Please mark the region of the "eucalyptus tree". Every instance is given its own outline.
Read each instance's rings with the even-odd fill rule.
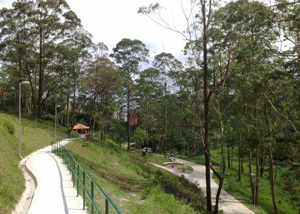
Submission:
[[[91,97],[90,101],[91,109],[91,118],[93,118],[92,129],[94,130],[96,120],[94,119],[96,118],[98,119],[98,123],[100,127],[101,139],[103,140],[106,138],[107,126],[110,118],[113,116],[116,105],[116,98],[120,90],[121,76],[115,65],[109,58],[105,57],[99,57],[88,63],[87,72],[84,76],[84,83],[87,87],[87,92]]]
[[[289,102],[294,98],[299,98],[299,90],[295,90],[295,88],[299,88],[300,84],[299,82],[300,72],[300,30],[299,19],[300,3],[294,2],[288,2],[280,0],[275,8],[276,14],[276,19],[275,19],[277,28],[280,34],[278,38],[278,43],[280,44],[280,48],[273,50],[277,52],[276,58],[277,72],[284,81],[276,81],[280,86],[283,90],[277,90],[281,95],[281,104],[280,108],[277,107],[272,103],[268,101],[274,111],[283,119],[288,123],[293,130],[293,132],[299,135],[299,131],[297,129],[297,124],[299,128],[299,124],[296,123],[300,119],[299,111],[295,110],[299,107],[299,99],[294,99],[294,102]]]
[[[148,7],[143,7],[137,12],[148,15],[163,27],[179,34],[187,41],[187,46],[193,66],[199,73],[201,85],[202,99],[198,104],[203,106],[203,113],[200,120],[203,127],[203,134],[202,141],[204,148],[206,176],[206,201],[207,209],[210,213],[212,210],[211,187],[211,180],[210,171],[211,167],[210,152],[209,129],[210,117],[209,119],[210,103],[210,99],[215,90],[225,81],[228,75],[228,68],[223,72],[218,75],[211,74],[219,71],[215,70],[211,70],[209,59],[211,56],[208,50],[212,41],[210,32],[213,26],[212,23],[214,18],[215,2],[211,0],[207,1],[193,1],[191,0],[187,10],[183,9],[184,16],[186,21],[187,27],[186,31],[180,31],[171,25],[159,15],[159,11],[161,8],[158,3],[152,4]],[[212,77],[216,77],[213,80]],[[229,55],[228,59],[230,59]]]
[[[34,3],[31,1],[18,1],[13,3],[12,8],[2,8],[0,11],[0,54],[2,65],[2,70],[15,78],[10,78],[10,85],[18,89],[18,83],[25,79],[29,70],[27,65],[32,54],[33,54],[34,48],[33,50],[34,41],[32,37],[32,32],[30,28],[30,21],[32,10]]]
[[[83,29],[77,29],[71,34],[65,37],[63,41],[56,45],[55,51],[53,54],[53,59],[48,65],[49,69],[53,70],[55,72],[50,76],[49,72],[46,84],[47,88],[54,87],[60,98],[61,110],[64,111],[65,119],[65,125],[70,128],[70,108],[72,111],[72,125],[74,125],[75,119],[76,101],[76,97],[80,97],[80,79],[84,72],[87,63],[85,63],[90,56],[89,50],[92,45],[91,35]],[[72,109],[70,103],[71,97],[73,97]],[[58,81],[58,83],[54,85],[53,81]],[[50,81],[49,77],[52,77],[52,81]]]
[[[145,45],[139,40],[133,40],[125,38],[120,41],[113,50],[113,53],[110,55],[116,62],[120,67],[121,72],[122,71],[125,78],[125,85],[127,92],[127,135],[128,151],[130,148],[130,116],[131,104],[131,100],[133,89],[134,83],[133,85],[134,79],[133,81],[134,75],[139,73],[141,63],[148,61],[149,51]]]
[[[149,144],[150,142],[154,150],[160,142],[161,136],[161,129],[160,125],[161,125],[160,121],[162,117],[161,110],[161,106],[163,98],[163,84],[161,83],[160,72],[158,69],[151,67],[141,71],[139,77],[136,81],[136,88],[137,88],[136,92],[137,112],[142,127],[147,133],[149,137]],[[161,150],[163,148],[159,145]]]
[[[262,157],[265,152],[266,147],[261,139],[264,135],[262,123],[264,121],[262,108],[264,110],[265,97],[264,99],[265,89],[264,85],[269,82],[268,75],[274,68],[272,64],[274,61],[274,50],[277,48],[272,45],[276,42],[277,34],[274,24],[275,13],[263,4],[258,2],[253,2],[245,0],[238,1],[229,3],[219,10],[216,15],[219,16],[219,21],[223,26],[228,36],[235,39],[236,47],[233,54],[232,59],[234,65],[232,68],[232,78],[231,87],[238,100],[243,111],[239,113],[244,116],[246,135],[239,141],[243,142],[245,139],[249,144],[249,175],[253,204],[258,206],[259,200],[260,184]],[[252,159],[253,153],[255,156],[256,173],[252,172]],[[277,211],[275,194],[272,190],[273,205],[275,214]],[[275,189],[273,183],[271,182],[271,189]],[[239,173],[241,170],[241,164],[239,164]],[[271,155],[268,159],[272,160]]]
[[[65,0],[58,1],[44,0],[46,1],[39,0],[34,2],[31,19],[33,35],[36,39],[35,45],[37,50],[38,57],[37,61],[38,69],[38,84],[37,107],[37,116],[40,118],[42,114],[43,97],[45,89],[45,79],[49,71],[48,66],[51,61],[54,51],[56,45],[59,40],[63,39],[66,34],[70,33],[80,25],[80,19],[76,15],[70,8]]]
[[[180,62],[170,53],[166,53],[162,52],[164,53],[159,54],[154,57],[154,61],[153,63],[154,67],[155,67],[160,70],[164,80],[164,127],[165,131],[164,136],[164,152],[166,155],[166,149],[168,142],[168,116],[167,107],[168,103],[167,100],[168,86],[168,82],[169,78],[168,77],[169,73],[174,72],[175,72],[182,67],[181,62]]]

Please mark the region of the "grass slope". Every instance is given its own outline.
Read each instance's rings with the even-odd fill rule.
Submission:
[[[14,115],[0,112],[0,214],[6,214],[10,213],[19,199],[25,187],[24,188],[25,181],[21,171],[18,166],[20,159],[18,155],[18,118]],[[24,157],[35,151],[48,145],[54,140],[54,131],[53,124],[46,122],[39,122],[26,119],[22,119],[22,156]],[[61,126],[58,130],[58,135],[61,137],[65,137],[64,130]]]
[[[263,178],[260,181],[260,191],[259,206],[255,206],[251,204],[251,191],[249,181],[249,174],[248,165],[245,159],[244,166],[244,171],[242,174],[242,180],[238,182],[238,162],[235,158],[233,161],[233,169],[226,169],[225,181],[223,188],[230,194],[239,200],[252,210],[257,213],[262,214],[273,214],[273,208],[271,196],[270,183],[268,179],[268,167],[266,166]],[[276,198],[278,209],[280,214],[294,214],[299,212],[296,203],[291,198],[288,192],[283,190],[281,186],[284,180],[282,172],[287,169],[278,166],[277,177],[275,181],[275,186]],[[213,149],[212,154],[212,163],[221,163],[221,159],[219,151]],[[200,157],[190,160],[201,164],[204,164],[204,157],[200,156]],[[255,171],[255,166],[253,165],[251,170]],[[218,179],[214,176],[215,181],[218,182]]]
[[[80,140],[75,141],[65,147],[73,154],[75,158],[94,178],[105,190],[109,194],[116,204],[124,213],[137,214],[143,213],[144,214],[172,214],[176,213],[185,214],[196,214],[203,213],[203,207],[201,204],[203,199],[199,190],[197,187],[188,187],[189,184],[172,174],[167,172],[163,172],[147,162],[149,157],[153,162],[156,158],[159,162],[168,160],[161,157],[155,157],[148,154],[147,157],[143,157],[140,153],[128,152],[117,144],[110,140],[105,141],[95,140],[84,143]],[[103,203],[103,197],[95,195],[97,201]],[[184,195],[185,199],[177,198],[179,197]]]

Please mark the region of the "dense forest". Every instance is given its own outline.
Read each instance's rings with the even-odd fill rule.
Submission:
[[[76,14],[72,11],[65,0],[18,0],[13,3],[12,8],[2,8],[0,12],[0,109],[18,108],[19,85],[22,87],[22,110],[36,119],[54,120],[55,108],[58,112],[58,122],[70,129],[79,122],[89,126],[94,130],[101,131],[101,139],[112,138],[120,143],[128,143],[128,151],[132,142],[136,148],[147,146],[161,154],[175,153],[186,157],[205,156],[206,174],[207,210],[212,211],[209,170],[213,170],[220,183],[218,195],[226,178],[226,170],[232,168],[232,157],[238,160],[238,180],[248,180],[251,190],[251,200],[254,205],[260,205],[260,180],[264,174],[268,175],[274,213],[279,213],[275,187],[277,166],[287,168],[286,178],[281,185],[286,189],[296,203],[300,205],[300,22],[300,5],[298,1],[277,0],[269,5],[258,1],[240,0],[218,5],[211,0],[187,1],[189,9],[183,10],[187,26],[186,30],[180,32],[160,16],[161,7],[158,3],[141,7],[137,12],[142,16],[147,16],[163,28],[170,30],[182,36],[187,41],[184,48],[185,61],[181,62],[170,53],[159,53],[152,58],[146,45],[141,40],[124,38],[111,50],[103,43],[93,43],[91,34],[85,30]],[[219,168],[211,160],[211,151],[220,155]],[[242,176],[245,167],[249,169],[248,178]]]

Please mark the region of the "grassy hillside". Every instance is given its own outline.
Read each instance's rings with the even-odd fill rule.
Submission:
[[[18,118],[14,115],[0,112],[0,214],[7,214],[11,212],[18,200],[24,190],[25,181],[21,171],[18,167],[20,159],[18,155]],[[24,157],[38,149],[42,148],[50,144],[54,139],[54,128],[53,123],[30,120],[26,119],[22,119],[22,156]],[[58,127],[58,133],[59,137],[64,137],[66,136],[64,128]]]
[[[191,184],[184,179],[167,172],[164,172],[148,163],[148,159],[162,161],[163,157],[151,156],[143,157],[140,153],[128,152],[117,144],[110,140],[105,141],[96,140],[83,143],[82,140],[78,140],[66,146],[66,147],[74,156],[79,163],[90,172],[90,173],[112,198],[124,213],[137,214],[143,213],[144,214],[171,214],[178,213],[183,214],[187,213],[192,214],[196,214],[203,213],[203,197],[200,191],[196,186]],[[96,197],[97,201],[101,202],[104,199]]]
[[[260,197],[259,202],[260,206],[256,207],[251,204],[251,191],[249,181],[249,176],[248,165],[245,159],[244,167],[244,171],[242,174],[242,180],[238,182],[238,161],[234,158],[232,169],[226,169],[225,181],[223,188],[229,193],[238,199],[251,209],[257,213],[262,214],[268,214],[273,213],[273,208],[271,196],[270,183],[268,179],[268,167],[266,166],[263,178],[260,181]],[[275,186],[276,198],[278,209],[280,214],[294,214],[299,212],[299,201],[292,200],[292,196],[288,191],[284,190],[283,185],[286,178],[284,176],[284,171],[289,170],[286,168],[278,166],[277,176],[275,182]],[[212,161],[215,163],[221,163],[220,151],[216,150],[212,150]],[[201,157],[191,159],[193,161],[204,165],[204,156],[199,156]],[[255,166],[253,164],[252,169],[255,170]],[[218,182],[217,177],[214,181]]]

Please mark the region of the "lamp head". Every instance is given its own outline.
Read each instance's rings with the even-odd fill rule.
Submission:
[[[29,85],[31,83],[28,81],[22,81],[21,84],[24,85]]]

